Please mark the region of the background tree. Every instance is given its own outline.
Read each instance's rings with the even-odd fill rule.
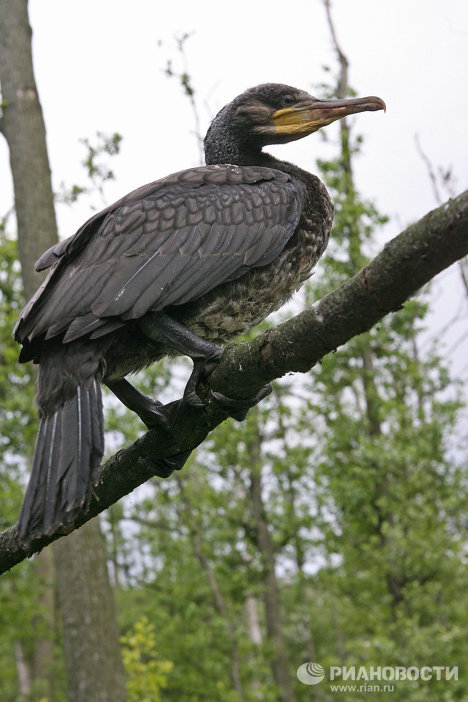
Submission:
[[[15,193],[15,206],[18,228],[18,246],[25,298],[29,298],[37,286],[37,279],[33,272],[34,262],[42,252],[58,240],[43,117],[34,79],[31,50],[31,30],[29,25],[26,0],[2,0],[0,7],[0,76],[2,92],[2,131],[8,143]],[[125,686],[110,588],[98,519],[76,534],[54,546],[55,566],[61,610],[68,678],[69,698],[75,700],[125,700]],[[50,609],[49,623],[52,627],[51,591],[52,583],[51,552],[44,552],[39,561],[39,568],[45,584],[46,592],[41,599]],[[41,675],[50,679],[51,647],[40,643],[43,661]],[[53,689],[51,683],[46,694],[53,700]]]

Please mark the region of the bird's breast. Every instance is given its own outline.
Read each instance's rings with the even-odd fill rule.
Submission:
[[[238,279],[223,284],[197,300],[174,311],[180,321],[199,336],[219,344],[223,344],[244,333],[264,320],[268,315],[282,307],[310,276],[313,268],[327,244],[331,221],[324,226],[310,226],[303,218],[295,233],[288,244],[278,257],[269,265],[251,270]]]

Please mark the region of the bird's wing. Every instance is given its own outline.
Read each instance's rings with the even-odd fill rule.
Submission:
[[[123,321],[141,317],[149,310],[156,311],[195,300],[219,285],[242,275],[251,268],[266,265],[277,257],[292,235],[298,223],[305,193],[297,182],[282,172],[264,167],[221,165],[190,169],[140,188],[92,218],[71,238],[48,250],[38,261],[35,268],[42,269],[52,265],[52,270],[46,282],[23,311],[16,328],[16,338],[26,344],[38,337],[50,338],[63,332],[65,343],[88,333],[98,337],[121,325]]]

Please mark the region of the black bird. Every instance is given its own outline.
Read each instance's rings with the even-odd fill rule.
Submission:
[[[160,422],[170,430],[170,422],[161,403],[142,395],[124,378],[169,354],[185,354],[194,360],[194,369],[184,394],[184,402],[200,403],[196,393],[197,380],[209,371],[222,353],[222,345],[255,325],[286,302],[306,279],[327,245],[334,209],[324,186],[317,177],[261,151],[264,146],[297,140],[344,116],[386,108],[377,96],[342,100],[320,100],[303,91],[283,84],[263,84],[246,91],[222,109],[214,119],[205,138],[206,166],[188,169],[141,187],[90,218],[73,236],[51,248],[36,262],[36,270],[51,269],[47,279],[25,307],[15,328],[15,337],[23,346],[19,360],[40,363],[37,400],[40,423],[32,471],[18,525],[20,542],[26,546],[42,535],[69,531],[79,512],[87,507],[103,453],[103,425],[100,383],[104,383],[150,427]],[[240,419],[269,389],[243,403],[216,396],[227,412]],[[186,457],[181,457],[170,466],[180,468]]]

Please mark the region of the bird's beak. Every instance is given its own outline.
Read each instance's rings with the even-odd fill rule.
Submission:
[[[272,116],[273,123],[278,134],[295,138],[303,137],[336,120],[352,114],[367,111],[386,110],[386,106],[383,100],[374,96],[370,96],[362,98],[322,100],[317,98],[301,101],[292,106],[278,110]]]

